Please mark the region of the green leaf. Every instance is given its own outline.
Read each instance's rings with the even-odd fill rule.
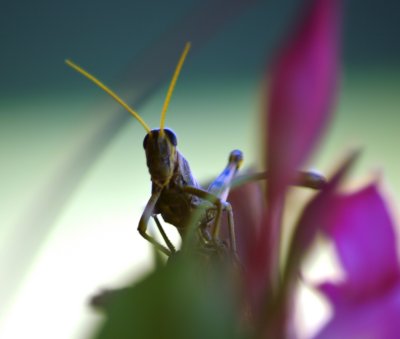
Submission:
[[[232,275],[226,274],[226,270],[208,265],[199,265],[199,260],[177,257],[166,266],[157,270],[135,285],[112,292],[104,306],[106,313],[106,319],[104,323],[92,339],[164,338],[185,339],[203,339],[244,338],[239,332],[239,321],[240,313],[237,300],[233,292]]]

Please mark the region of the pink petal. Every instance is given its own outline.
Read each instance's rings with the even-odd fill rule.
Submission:
[[[287,280],[294,280],[298,273],[298,269],[301,261],[306,251],[308,250],[318,231],[320,231],[326,223],[326,219],[327,215],[330,215],[332,200],[338,187],[338,186],[355,162],[358,156],[358,153],[353,153],[348,156],[335,173],[323,189],[307,204],[302,213],[296,226],[288,256],[288,262],[285,275]]]
[[[396,249],[396,242],[393,224],[385,204],[375,184],[372,184],[357,192],[345,195],[337,195],[332,201],[326,224],[325,230],[335,243],[339,257],[346,274],[346,280],[340,284],[324,283],[319,288],[331,301],[335,309],[333,317],[317,336],[318,339],[333,338],[383,338],[394,339],[399,337],[400,301],[400,272]]]
[[[261,227],[261,223],[265,206],[265,197],[261,186],[261,182],[257,181],[244,184],[231,190],[228,200],[232,207],[233,213],[235,230],[238,254],[241,264],[244,268],[246,273],[243,277],[243,296],[248,302],[245,306],[249,309],[246,311],[255,314],[255,305],[259,304],[260,290],[264,292],[264,286],[258,284],[259,278],[257,267],[264,267],[268,260],[266,257],[257,256],[254,250],[254,248],[258,241]],[[225,214],[222,221],[221,234],[221,239],[229,239],[228,225],[226,216]],[[249,174],[253,171],[251,171],[244,174]]]
[[[381,294],[399,280],[399,263],[397,258],[396,241],[393,224],[385,204],[375,184],[373,184],[357,192],[345,195],[338,195],[332,202],[328,216],[325,230],[334,242],[343,267],[346,273],[346,282],[342,289],[342,296],[353,302],[359,300],[376,296]]]
[[[266,135],[267,155],[267,168],[270,174],[267,193],[268,211],[260,238],[258,247],[266,250],[259,253],[268,257],[269,261],[264,269],[272,284],[277,283],[279,263],[280,228],[285,189],[294,176],[296,171],[307,158],[317,142],[320,135],[328,120],[335,95],[338,69],[339,29],[339,19],[340,15],[339,0],[313,0],[307,14],[296,30],[294,35],[287,41],[272,66],[270,89],[267,108],[268,118],[268,126]]]
[[[288,40],[272,66],[272,71],[268,107],[268,118],[267,147],[268,156],[267,167],[271,174],[271,181],[278,190],[287,185],[291,177],[307,158],[317,142],[320,135],[326,124],[333,106],[333,101],[335,96],[338,71],[339,29],[340,19],[339,0],[314,0],[308,14],[305,19],[297,29],[295,35]]]
[[[362,303],[351,305],[340,309],[315,338],[316,339],[332,339],[341,338],[345,339],[356,338],[387,339],[399,339],[400,300],[400,287],[399,283],[396,287],[388,291],[384,294],[378,297]]]
[[[289,247],[288,259],[284,266],[283,278],[277,286],[277,291],[273,294],[267,295],[271,286],[266,284],[267,278],[265,272],[260,264],[261,260],[254,255],[254,262],[249,266],[253,269],[252,273],[253,285],[249,284],[258,294],[259,301],[264,307],[264,313],[260,313],[263,318],[257,320],[264,322],[269,332],[272,328],[275,334],[268,337],[291,337],[283,335],[287,329],[287,326],[291,316],[292,308],[292,299],[298,277],[299,270],[301,261],[309,248],[316,234],[324,224],[325,217],[328,213],[330,208],[330,202],[339,184],[353,164],[357,157],[358,153],[353,153],[344,161],[331,179],[319,193],[313,198],[305,208],[298,222]],[[263,248],[256,248],[255,254],[258,253],[264,254],[268,248],[265,244]],[[249,275],[249,270],[245,272]]]
[[[240,260],[245,267],[250,260],[250,256],[253,247],[259,236],[261,219],[265,203],[263,193],[261,187],[260,182],[252,182],[233,189],[231,191],[228,199],[232,206],[234,219],[238,253]]]

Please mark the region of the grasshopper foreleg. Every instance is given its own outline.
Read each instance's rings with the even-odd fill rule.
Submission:
[[[151,216],[153,215],[154,208],[160,196],[161,192],[162,191],[155,191],[150,198],[147,204],[139,222],[138,229],[139,233],[159,250],[168,256],[172,255],[172,251],[161,244],[155,239],[153,237],[146,233],[150,217]]]
[[[153,219],[154,219],[158,229],[163,239],[167,245],[171,253],[176,253],[176,250],[174,246],[169,239],[162,226],[159,220],[156,215],[153,215]]]

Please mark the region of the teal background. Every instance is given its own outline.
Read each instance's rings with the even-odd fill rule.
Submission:
[[[88,138],[119,110],[107,96],[62,63],[69,57],[89,70],[117,91],[130,96],[141,88],[129,72],[151,46],[157,46],[168,32],[190,13],[208,4],[200,1],[139,1],[57,2],[44,0],[35,2],[10,2],[3,4],[0,14],[1,51],[0,56],[0,207],[0,274],[2,281],[0,296],[6,306],[0,310],[0,337],[23,338],[23,330],[43,334],[42,338],[59,336],[60,326],[66,338],[83,336],[85,325],[93,318],[83,305],[85,298],[100,286],[115,284],[146,271],[151,263],[151,252],[136,232],[137,220],[149,194],[150,184],[142,148],[143,128],[128,116],[121,123],[124,127],[114,136],[103,130],[98,157],[76,160],[74,154],[86,147]],[[279,44],[293,25],[306,2],[293,0],[283,3],[279,1],[258,1],[244,8],[196,47],[195,42],[183,69],[167,115],[167,125],[176,130],[180,149],[189,161],[197,178],[205,180],[215,175],[224,167],[229,150],[239,148],[244,151],[246,166],[259,165],[262,154],[260,117],[263,79],[268,63]],[[329,130],[309,166],[329,174],[348,150],[361,147],[363,152],[353,177],[360,183],[381,173],[385,191],[395,198],[390,202],[394,208],[400,200],[398,170],[400,87],[399,4],[394,0],[380,4],[371,0],[346,2],[344,9],[342,83],[335,117]],[[167,87],[166,83],[151,90],[151,95],[136,107],[149,125],[156,128]],[[54,316],[54,307],[59,306],[59,317],[47,322],[34,318],[39,303],[44,318]],[[81,178],[74,171],[86,162],[88,170]],[[169,47],[177,58],[184,44]],[[54,201],[53,193],[58,191],[67,198]],[[158,52],[161,65],[168,51],[163,49]],[[168,78],[174,67],[166,64]],[[27,321],[26,326],[17,326],[22,321]]]

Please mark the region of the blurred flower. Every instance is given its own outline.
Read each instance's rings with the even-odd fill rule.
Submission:
[[[324,189],[312,199],[304,209],[295,228],[281,276],[279,270],[280,252],[281,215],[286,189],[293,179],[297,170],[309,156],[329,118],[334,98],[338,71],[339,27],[339,2],[334,0],[314,1],[310,11],[295,35],[286,44],[273,64],[267,113],[268,123],[266,141],[269,178],[267,190],[267,204],[264,208],[264,215],[260,220],[238,225],[238,235],[244,239],[252,239],[253,246],[242,246],[249,251],[242,256],[245,269],[245,283],[257,337],[270,338],[296,337],[291,324],[292,305],[301,261],[318,231],[323,231],[335,244],[346,275],[346,280],[340,284],[324,283],[319,288],[330,300],[334,307],[334,315],[318,335],[317,339],[334,338],[397,338],[400,315],[400,273],[393,225],[383,200],[374,184],[354,193],[345,195],[336,193],[339,183],[354,161],[357,154],[349,156]],[[246,192],[243,187],[240,192],[233,191],[233,203],[237,199],[236,194],[241,194],[242,205],[246,205],[249,200],[242,197]],[[243,206],[234,206],[237,220],[241,222]]]
[[[284,337],[286,312],[284,306],[281,314],[267,323],[265,321],[267,304],[275,304],[277,296],[276,292],[280,284],[279,263],[281,236],[281,215],[287,186],[292,183],[300,166],[306,161],[311,152],[315,148],[329,118],[335,97],[338,71],[339,31],[340,6],[338,0],[316,0],[310,2],[305,15],[295,31],[284,44],[268,71],[270,82],[265,114],[267,118],[265,141],[267,155],[266,168],[268,168],[267,203],[264,207],[261,220],[237,226],[238,238],[253,239],[251,246],[247,246],[247,251],[242,258],[246,270],[245,279],[246,292],[255,322],[268,331],[271,337],[280,334]],[[241,219],[241,207],[234,204],[235,218]],[[268,325],[274,323],[274,332]],[[230,199],[235,199],[235,191]],[[242,201],[250,200],[242,197]],[[252,235],[243,235],[247,232]]]
[[[354,193],[331,196],[329,212],[324,223],[324,230],[334,243],[346,277],[344,282],[338,284],[328,283],[321,284],[320,288],[333,304],[335,313],[332,318],[316,338],[398,338],[400,313],[400,273],[394,226],[384,201],[374,183]]]

